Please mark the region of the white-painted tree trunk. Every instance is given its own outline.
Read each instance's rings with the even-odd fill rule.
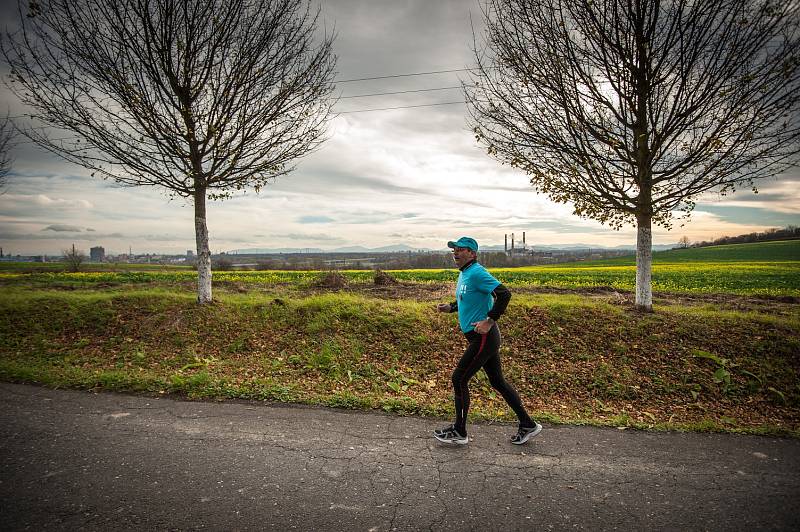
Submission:
[[[212,300],[212,279],[211,262],[206,218],[205,197],[205,191],[195,193],[195,225],[197,253],[197,267],[198,277],[197,300],[199,304],[210,303]]]
[[[648,312],[652,311],[652,293],[651,280],[652,258],[652,241],[651,216],[642,216],[637,218],[636,272],[635,303],[637,309]]]

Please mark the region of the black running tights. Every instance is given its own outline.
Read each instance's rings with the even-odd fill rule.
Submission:
[[[503,378],[499,351],[501,336],[497,325],[493,325],[489,332],[482,335],[472,331],[464,334],[469,344],[452,375],[452,381],[454,389],[456,417],[455,427],[462,435],[466,435],[466,422],[470,403],[468,382],[482,367],[488,377],[491,386],[500,393],[506,402],[514,411],[521,427],[531,427],[535,425],[527,413],[515,388]]]

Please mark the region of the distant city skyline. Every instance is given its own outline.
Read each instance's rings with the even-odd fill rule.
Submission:
[[[571,206],[556,203],[532,190],[524,173],[500,165],[479,148],[466,125],[466,111],[458,85],[465,72],[448,72],[362,81],[347,81],[362,78],[463,69],[472,66],[472,23],[479,32],[482,24],[478,2],[455,0],[394,2],[387,0],[341,0],[323,3],[322,24],[335,32],[340,100],[325,143],[318,151],[297,162],[297,169],[256,194],[250,191],[224,202],[210,201],[208,207],[210,246],[213,252],[251,248],[317,248],[328,250],[350,246],[379,247],[403,244],[415,249],[446,249],[446,241],[469,234],[483,246],[503,246],[503,234],[526,231],[528,245],[590,244],[598,247],[635,246],[635,228],[627,225],[621,232],[573,215]],[[108,254],[126,253],[128,249],[177,255],[195,247],[192,205],[188,201],[170,200],[159,189],[127,188],[91,178],[85,170],[64,162],[21,139],[7,189],[0,197],[0,244],[6,254],[56,255],[73,244],[87,252],[93,246],[103,246]],[[745,189],[723,198],[711,193],[699,199],[691,220],[683,226],[677,220],[672,231],[654,227],[654,245],[676,244],[683,235],[696,242],[800,224],[800,169],[785,175],[756,183],[760,194]],[[13,117],[26,112],[4,86],[1,99]],[[16,2],[2,1],[0,14],[8,24],[16,18]],[[365,96],[385,92],[420,91],[401,94]],[[391,107],[408,108],[363,112]]]
[[[437,253],[446,254],[450,253],[450,249],[415,248],[403,245],[377,247],[351,246],[325,249],[314,247],[290,248],[250,248],[226,250],[212,250],[212,256],[225,255],[266,255],[289,254],[362,254],[421,253]],[[552,251],[574,251],[583,250],[612,251],[625,251],[633,254],[636,246],[626,244],[610,247],[582,243],[569,244],[541,245],[517,244],[513,249],[510,244],[504,249],[503,244],[491,244],[481,246],[480,252],[522,251],[522,250],[543,252]],[[104,258],[158,256],[173,257],[184,256],[191,259],[195,258],[195,250],[189,249],[183,252],[159,252],[144,250],[109,250],[99,246],[93,246],[87,249],[83,249],[76,245],[76,251],[83,252],[88,258],[94,250],[101,248]],[[53,258],[62,256],[64,252],[72,249],[72,243],[63,250],[55,253],[32,253],[26,254],[9,252],[0,246],[1,258],[7,258],[16,256],[38,258],[45,256]],[[680,247],[680,243],[671,243],[667,244],[653,244],[653,251],[663,251]]]

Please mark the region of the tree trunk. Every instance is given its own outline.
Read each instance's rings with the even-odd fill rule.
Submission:
[[[638,215],[637,220],[636,272],[635,301],[636,308],[641,311],[652,312],[652,293],[651,280],[652,258],[652,242],[651,219],[651,215]]]
[[[206,218],[206,198],[205,189],[198,188],[195,193],[194,206],[195,204],[195,225],[197,253],[197,267],[198,277],[197,300],[200,304],[210,303],[212,300],[212,282],[211,259],[208,242],[208,234]]]

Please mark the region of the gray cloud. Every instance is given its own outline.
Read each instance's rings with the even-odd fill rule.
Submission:
[[[470,11],[479,9],[477,2],[458,0],[407,0],[402,2],[388,1],[338,0],[323,3],[323,16],[328,20],[334,21],[339,28],[346,25],[348,32],[339,31],[335,45],[338,56],[339,79],[346,79],[393,74],[400,72],[414,72],[461,68],[472,61],[469,46],[471,42]],[[400,78],[345,85],[349,88],[396,86],[408,80]],[[474,17],[475,24],[480,26],[480,17]]]
[[[295,173],[289,177],[281,179],[271,186],[269,190],[274,193],[286,192],[331,197],[353,191],[366,191],[373,193],[420,195],[437,195],[436,191],[432,189],[407,187],[393,183],[384,178],[352,174],[342,170],[332,170],[328,168],[316,170],[312,167]]]
[[[95,242],[104,239],[112,239],[127,238],[123,235],[118,233],[104,234],[76,234],[64,235],[53,233],[44,234],[38,233],[18,233],[2,232],[0,235],[0,241],[8,240],[9,241],[25,241],[29,240],[34,241],[57,241],[65,239],[80,241],[88,241]]]
[[[42,231],[68,232],[80,232],[83,230],[79,227],[70,225],[59,224],[55,224],[44,228]]]
[[[344,212],[340,213],[339,218],[340,222],[346,224],[358,225],[367,224],[380,224],[387,221],[396,220],[399,218],[397,214],[383,211],[363,211],[356,213],[346,213]]]
[[[193,235],[186,235],[164,234],[145,234],[138,237],[144,240],[154,242],[165,242],[187,240]]]
[[[515,193],[535,193],[534,189],[530,186],[514,186],[492,185],[478,185],[473,188],[481,190],[503,191]]]
[[[327,216],[319,216],[310,215],[306,216],[302,216],[297,219],[297,222],[303,224],[316,224],[333,222],[335,220]]]
[[[501,228],[507,228],[511,231],[521,234],[523,230],[531,231],[540,230],[554,230],[567,232],[582,231],[591,231],[585,224],[565,222],[561,220],[546,220],[521,216],[508,221],[499,223],[497,226]],[[573,219],[577,222],[580,218],[576,217]]]
[[[290,234],[277,235],[273,235],[278,238],[291,240],[299,242],[298,244],[305,242],[327,242],[342,243],[347,241],[339,237],[326,234],[316,233],[318,234],[300,233],[288,233]]]

